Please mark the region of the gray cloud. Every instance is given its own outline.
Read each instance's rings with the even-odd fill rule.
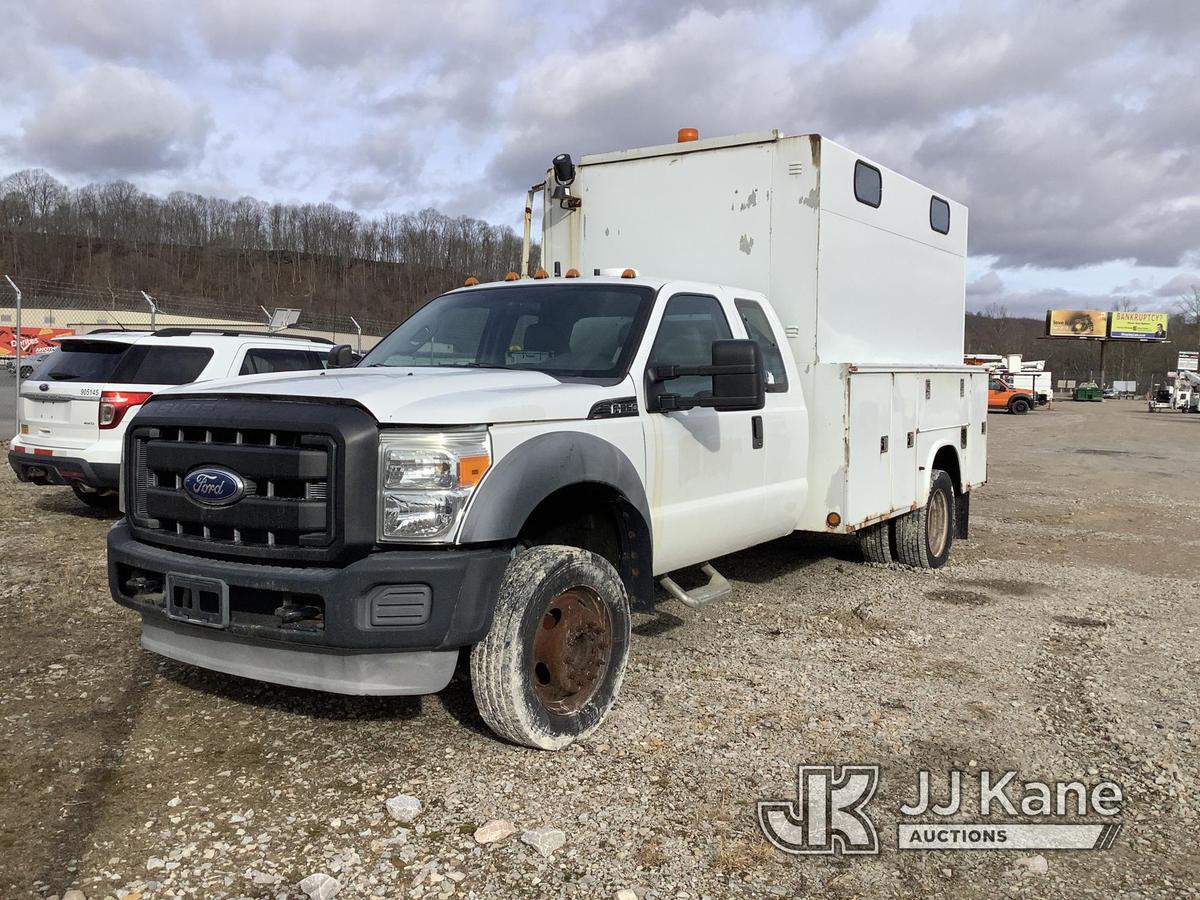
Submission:
[[[51,42],[75,47],[93,56],[104,59],[133,59],[159,57],[173,57],[177,60],[183,46],[180,11],[168,3],[146,3],[139,0],[106,0],[104,4],[75,0],[40,0],[27,6],[29,14],[35,17],[37,31]]]
[[[184,96],[174,85],[157,75],[139,69],[102,63],[83,72],[78,78],[53,95],[24,122],[19,145],[24,156],[68,173],[127,175],[182,168],[200,158],[213,121],[204,106]]]

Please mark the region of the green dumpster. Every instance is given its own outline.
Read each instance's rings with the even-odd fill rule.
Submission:
[[[1079,401],[1102,401],[1103,397],[1103,392],[1101,388],[1093,382],[1088,384],[1082,384],[1076,387],[1074,396],[1074,400]]]

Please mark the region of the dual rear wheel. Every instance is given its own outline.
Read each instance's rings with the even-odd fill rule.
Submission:
[[[929,495],[925,506],[893,519],[860,529],[858,533],[860,547],[866,561],[886,564],[894,561],[916,568],[936,569],[942,567],[948,560],[955,532],[955,498],[953,482],[949,474],[942,470],[933,470]]]

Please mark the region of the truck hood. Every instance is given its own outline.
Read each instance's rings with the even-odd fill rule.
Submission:
[[[558,420],[586,419],[595,402],[634,395],[631,378],[610,386],[562,381],[542,373],[512,370],[449,368],[348,369],[306,373],[282,373],[242,377],[185,385],[157,393],[156,398],[215,395],[349,401],[359,404],[383,424],[457,425]]]

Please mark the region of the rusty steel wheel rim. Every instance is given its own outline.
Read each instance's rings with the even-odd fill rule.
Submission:
[[[530,678],[534,693],[544,709],[557,714],[570,715],[579,712],[594,695],[607,672],[613,644],[612,618],[606,606],[595,591],[588,587],[578,586],[565,590],[550,600],[540,619],[532,644]]]
[[[947,539],[949,517],[949,508],[945,494],[941,491],[935,491],[930,498],[926,519],[929,550],[934,557],[940,556],[944,550]]]

